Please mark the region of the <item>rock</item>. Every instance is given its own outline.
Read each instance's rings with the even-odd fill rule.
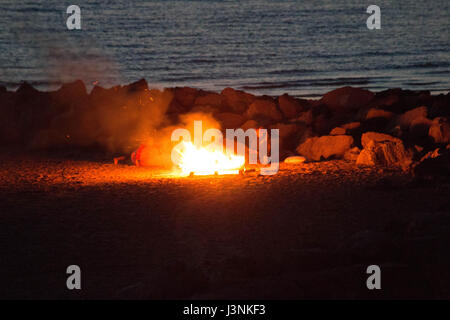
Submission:
[[[428,136],[429,129],[433,122],[429,119],[424,117],[420,117],[411,121],[409,129],[409,135],[408,135],[410,139],[414,139]]]
[[[177,105],[181,106],[184,111],[189,111],[194,105],[194,103],[197,97],[200,93],[200,90],[194,89],[196,88],[184,87],[176,87],[174,90],[174,100],[179,104]]]
[[[439,157],[441,154],[440,150],[441,149],[437,148],[433,151],[431,151],[424,155],[420,160],[420,162],[422,162],[427,159]]]
[[[435,142],[433,143],[442,144],[448,144],[450,141],[450,124],[448,120],[444,118],[439,117],[434,119],[429,129],[428,134],[430,138]]]
[[[344,135],[338,136],[326,136],[309,138],[304,142],[298,146],[296,150],[298,154],[305,156],[309,160],[320,161],[321,159],[338,158],[342,158],[347,151],[352,146],[354,141],[352,137]]]
[[[128,91],[129,92],[143,91],[148,90],[148,84],[146,80],[145,79],[141,79],[133,83],[129,84],[123,87]]]
[[[244,92],[245,91],[236,90],[232,88],[225,88],[220,94],[225,97],[225,102],[229,109],[236,113],[244,113],[248,107],[256,98],[254,95]]]
[[[362,147],[365,148],[372,142],[376,143],[381,142],[387,142],[385,141],[393,142],[398,144],[402,143],[402,140],[398,138],[390,136],[391,135],[375,132],[367,132],[362,135],[361,140]]]
[[[390,89],[386,90],[376,93],[375,98],[369,103],[370,107],[378,107],[383,109],[389,111],[399,114],[417,107],[431,104],[432,98],[429,91],[418,91],[404,90],[397,88],[395,89]]]
[[[280,145],[279,146],[281,151],[294,150],[298,143],[298,139],[303,135],[308,128],[305,125],[289,123],[276,123],[278,124],[270,125],[270,129],[279,129],[279,141]]]
[[[330,135],[345,135],[346,133],[346,129],[345,129],[341,127],[335,127],[337,128],[332,129],[330,133]]]
[[[306,158],[302,156],[290,156],[285,159],[284,162],[290,164],[300,164],[305,162],[306,160]]]
[[[304,129],[304,127],[297,124],[287,123],[278,123],[271,126],[270,125],[270,129],[279,129],[279,135],[281,139],[286,138],[295,134],[299,132]]]
[[[446,148],[447,149],[437,149],[429,153],[423,157],[419,163],[415,165],[413,171],[414,177],[418,178],[430,180],[430,179],[435,180],[449,181],[450,175],[450,150]]]
[[[395,137],[400,137],[404,136],[404,132],[403,131],[399,125],[394,126],[396,127],[392,127],[387,130],[387,133]],[[372,130],[374,130],[373,127]]]
[[[282,118],[282,116],[276,105],[272,100],[266,99],[257,99],[249,106],[247,110],[246,115],[248,119],[252,119],[258,117],[262,117],[274,121],[280,121]]]
[[[22,131],[18,124],[18,111],[15,107],[15,92],[5,92],[0,95],[0,144],[4,144],[8,145],[15,144],[19,144],[21,139]]]
[[[51,115],[51,119],[62,113],[67,112],[71,109],[79,113],[83,112],[83,109],[88,107],[90,101],[85,84],[81,80],[77,80],[77,81],[70,83],[63,84],[60,89],[49,93],[50,98],[51,102],[49,106]],[[94,93],[94,99],[95,97],[95,91]]]
[[[397,121],[397,125],[399,125],[400,126],[402,130],[407,130],[410,128],[411,124],[414,120],[420,119],[427,118],[428,110],[427,112],[427,107],[423,106],[407,111],[398,117]]]
[[[242,125],[241,127],[245,132],[246,130],[251,128],[256,129],[260,128],[260,126],[257,121],[253,120],[249,120],[247,121],[243,124]]]
[[[172,99],[168,107],[167,112],[170,116],[171,118],[176,119],[176,117],[180,114],[188,112],[186,111],[188,110],[175,99]]]
[[[368,104],[374,97],[374,93],[364,89],[346,86],[332,91],[325,94],[320,101],[320,102],[324,104],[334,111],[340,111],[344,112],[357,109],[362,107]]]
[[[85,85],[83,81],[79,80],[76,80],[76,81],[69,83],[62,84],[61,88],[54,92],[56,94],[62,97],[60,98],[64,98],[70,97],[71,99],[75,98],[79,98],[81,96],[87,96],[87,90]]]
[[[320,136],[325,135],[331,131],[334,127],[335,127],[340,123],[336,119],[328,117],[327,116],[323,114],[319,114],[318,116],[314,118],[312,125],[312,127],[315,133]]]
[[[119,86],[114,87],[107,89],[97,85],[94,86],[89,95],[90,104],[94,108],[98,108],[102,110],[110,110],[116,107],[122,103],[124,99],[124,90]]]
[[[53,103],[52,104],[51,93],[47,92],[42,92],[34,88],[24,81],[14,94],[13,102],[11,106],[13,108],[13,112],[17,127],[24,143],[28,142],[38,130],[45,128],[53,115],[51,111]],[[58,112],[65,111],[61,108],[63,110]]]
[[[216,115],[221,111],[216,107],[214,107],[210,105],[195,105],[190,111],[190,113],[200,113]]]
[[[343,158],[346,160],[351,161],[356,161],[361,151],[358,147],[354,147],[346,151]]]
[[[245,119],[243,116],[238,114],[226,112],[227,113],[219,113],[215,115],[215,118],[221,123],[222,127],[222,129],[231,129],[240,128],[240,126],[244,123]]]
[[[388,111],[381,109],[376,108],[372,108],[370,109],[369,109],[365,117],[365,120],[368,120],[376,118],[382,118],[388,120],[389,120],[395,116],[395,114],[389,111]]]
[[[220,94],[216,93],[207,93],[207,94],[200,96],[198,96],[195,100],[194,105],[207,105],[218,108],[219,109],[223,109],[223,107],[225,103],[225,97]]]
[[[24,96],[31,96],[40,93],[40,91],[39,91],[33,87],[33,86],[26,82],[23,82],[16,91],[17,94]]]
[[[400,167],[406,171],[412,163],[412,152],[406,149],[403,144],[402,140],[388,135],[375,132],[367,132],[362,135],[361,142],[364,148],[359,155],[356,161],[357,164],[362,165],[369,165],[371,166],[378,165],[390,167]]]
[[[386,107],[390,110],[391,110],[393,106],[400,103],[403,89],[397,88],[395,89],[389,89],[379,92],[376,93],[374,98],[370,104],[374,106],[377,106],[385,108]]]
[[[278,103],[281,111],[286,118],[290,119],[298,117],[298,116],[302,111],[306,111],[308,108],[308,104],[307,100],[303,100],[297,99],[288,95],[289,94],[284,94],[278,97]]]
[[[312,124],[314,119],[313,116],[313,111],[311,110],[308,111],[300,113],[297,119],[296,120],[297,122],[301,122],[307,125],[311,125]]]
[[[347,123],[343,125],[339,126],[345,129],[350,131],[353,130],[360,128],[360,122],[350,122],[352,123]]]
[[[441,94],[437,96],[434,96],[433,102],[429,111],[430,111],[428,117],[432,118],[441,117],[445,117],[450,118],[450,94],[447,93],[447,95]]]

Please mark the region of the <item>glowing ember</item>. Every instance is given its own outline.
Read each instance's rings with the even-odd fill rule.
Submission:
[[[239,174],[239,170],[245,165],[245,157],[241,156],[231,155],[223,153],[222,150],[215,150],[202,147],[198,148],[192,142],[182,142],[178,151],[180,158],[178,165],[182,175],[188,175],[192,174],[199,175],[228,174]]]

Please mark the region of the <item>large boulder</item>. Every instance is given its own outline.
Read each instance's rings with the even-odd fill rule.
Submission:
[[[374,143],[385,142],[387,141],[395,143],[402,143],[402,140],[398,138],[390,136],[390,135],[382,133],[374,132],[367,132],[362,135],[361,139],[361,143],[364,149],[365,148],[370,145],[369,144],[373,142]]]
[[[248,119],[252,119],[261,117],[273,121],[280,121],[282,118],[282,116],[276,105],[272,100],[268,99],[258,99],[251,103],[247,110],[246,115]]]
[[[358,118],[362,119],[362,123],[363,131],[389,131],[389,130],[395,122],[396,114],[393,113],[380,108],[376,108],[373,107],[364,112],[362,109]]]
[[[361,151],[358,147],[354,147],[346,151],[343,158],[346,160],[352,161],[356,161]]]
[[[227,112],[223,113],[219,113],[215,115],[215,117],[221,124],[223,129],[229,129],[240,128],[241,125],[245,122],[245,118],[241,115],[233,113]]]
[[[327,135],[334,127],[338,126],[338,125],[340,121],[338,119],[331,117],[326,116],[328,115],[323,114],[319,114],[319,115],[315,117],[313,121],[312,126],[313,129],[316,134],[321,136],[323,135]]]
[[[89,107],[89,96],[85,84],[81,80],[77,80],[77,81],[70,83],[63,84],[60,89],[49,93],[51,103],[48,108],[52,118],[60,114],[73,110],[78,113],[83,112],[83,109]]]
[[[83,81],[79,80],[69,83],[62,84],[62,86],[58,90],[53,93],[55,96],[59,96],[60,100],[64,99],[63,98],[67,99],[71,99],[78,98],[82,96],[87,96],[87,90],[85,85]],[[134,88],[132,83],[130,88]],[[134,84],[137,85],[137,83]]]
[[[441,117],[445,117],[450,118],[450,93],[445,94],[447,95],[442,94],[435,96],[433,96],[433,103],[432,103],[429,111],[430,111],[428,116],[431,118]]]
[[[345,135],[339,135],[337,136],[329,136],[315,137],[309,138],[304,142],[299,145],[296,150],[298,154],[305,156],[309,160],[319,161],[323,159],[336,158],[342,158],[347,151],[352,147],[354,141],[353,137]]]
[[[433,121],[425,117],[419,117],[413,120],[412,120],[410,124],[408,137],[411,139],[424,138],[428,137],[429,129],[430,127],[433,123]]]
[[[397,125],[399,125],[402,130],[409,130],[410,127],[412,123],[418,119],[420,119],[427,118],[428,112],[427,107],[423,106],[421,106],[405,112],[397,118]]]
[[[330,131],[330,135],[349,135],[353,136],[356,140],[355,143],[359,143],[360,135],[361,137],[361,132],[360,128],[361,126],[360,122],[351,122],[339,126]]]
[[[18,120],[18,110],[14,109],[15,101],[15,93],[13,92],[4,91],[4,92],[0,94],[0,144],[16,144],[20,142],[21,135],[21,131],[17,124]]]
[[[336,127],[330,131],[330,135],[334,136],[339,135],[345,135],[346,133],[346,129],[345,129],[341,127]]]
[[[361,125],[361,123],[359,122],[349,122],[351,123],[347,123],[340,126],[348,132],[352,132],[359,129]]]
[[[200,90],[194,88],[186,87],[176,87],[173,91],[175,104],[180,106],[183,110],[184,111],[189,111],[194,105],[195,101],[197,97],[200,93]]]
[[[253,120],[249,120],[242,124],[241,127],[245,132],[248,129],[257,129],[261,127],[261,126],[257,121]]]
[[[434,119],[429,129],[429,130],[428,134],[433,141],[434,143],[441,144],[448,144],[450,141],[450,124],[448,120],[445,118],[439,117]]]
[[[12,106],[14,111],[13,112],[17,120],[16,124],[21,136],[22,142],[26,142],[30,140],[33,135],[39,130],[47,126],[50,120],[53,115],[51,110],[52,103],[51,94],[48,92],[42,92],[36,89],[26,82],[21,84],[21,85],[14,94],[14,99]]]
[[[226,88],[222,90],[221,95],[225,97],[225,103],[230,110],[237,113],[244,113],[248,107],[256,98],[254,95],[244,92],[245,91],[236,90],[232,88]]]
[[[294,150],[298,143],[299,139],[303,139],[301,137],[308,133],[309,128],[303,124],[285,123],[276,123],[278,124],[270,125],[270,129],[279,129],[279,146],[281,151]]]
[[[145,79],[141,79],[133,83],[129,84],[123,87],[129,92],[135,92],[144,91],[148,90],[148,84],[146,80]]]
[[[307,125],[312,125],[312,124],[314,120],[313,114],[313,110],[311,108],[310,110],[303,112],[302,111],[296,119],[297,122],[305,123],[303,124]]]
[[[389,120],[395,116],[395,114],[389,111],[377,108],[370,108],[365,116],[365,120],[367,120],[381,118],[388,120]]]
[[[344,112],[357,109],[362,107],[366,105],[373,99],[374,95],[372,92],[364,89],[347,86],[332,91],[325,94],[320,101],[320,102],[324,104],[334,111],[340,111]]]
[[[281,111],[286,118],[291,119],[295,118],[299,116],[300,112],[306,111],[308,108],[308,101],[306,100],[301,99],[297,99],[287,94],[284,94],[278,97],[278,104],[280,108]]]
[[[196,98],[194,103],[196,106],[201,105],[207,105],[218,108],[218,109],[222,109],[225,103],[225,97],[220,94],[216,93],[207,93],[207,94],[200,96]]]
[[[390,89],[386,90],[376,93],[374,99],[370,102],[369,107],[380,107],[385,110],[391,111],[395,113],[399,114],[417,107],[426,105],[430,105],[432,102],[432,97],[429,91],[418,91],[404,90],[398,88],[394,89]]]
[[[195,105],[190,111],[190,113],[200,113],[216,115],[221,111],[216,107],[214,107],[210,105]]]
[[[362,135],[361,140],[363,148],[356,161],[357,164],[362,165],[369,165],[371,166],[378,165],[390,167],[399,167],[406,170],[412,163],[412,159],[413,153],[409,150],[406,149],[401,139],[393,137],[389,135],[375,132],[367,132]]]

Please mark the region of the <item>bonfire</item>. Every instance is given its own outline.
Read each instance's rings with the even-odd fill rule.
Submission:
[[[180,175],[210,175],[239,174],[243,168],[245,163],[245,157],[243,156],[228,154],[220,150],[216,150],[206,147],[198,147],[190,142],[182,142],[180,146],[176,151],[179,156],[179,161],[177,161],[177,166],[180,171]]]

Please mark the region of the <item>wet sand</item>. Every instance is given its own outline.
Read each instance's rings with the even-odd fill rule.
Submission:
[[[3,152],[0,157],[0,271],[1,275],[0,298],[83,298],[136,298],[140,299],[195,298],[291,298],[450,298],[450,282],[448,249],[450,245],[450,186],[449,182],[421,183],[413,180],[409,174],[394,170],[358,167],[353,163],[340,160],[298,165],[282,165],[278,174],[273,176],[259,176],[255,173],[232,176],[181,178],[168,177],[155,170],[124,165],[114,166],[109,159],[94,156],[80,157],[53,155],[29,155],[13,152]],[[366,269],[371,263],[382,267],[382,290],[374,292],[366,289]],[[80,265],[82,272],[82,291],[66,290],[66,267],[72,264]]]

